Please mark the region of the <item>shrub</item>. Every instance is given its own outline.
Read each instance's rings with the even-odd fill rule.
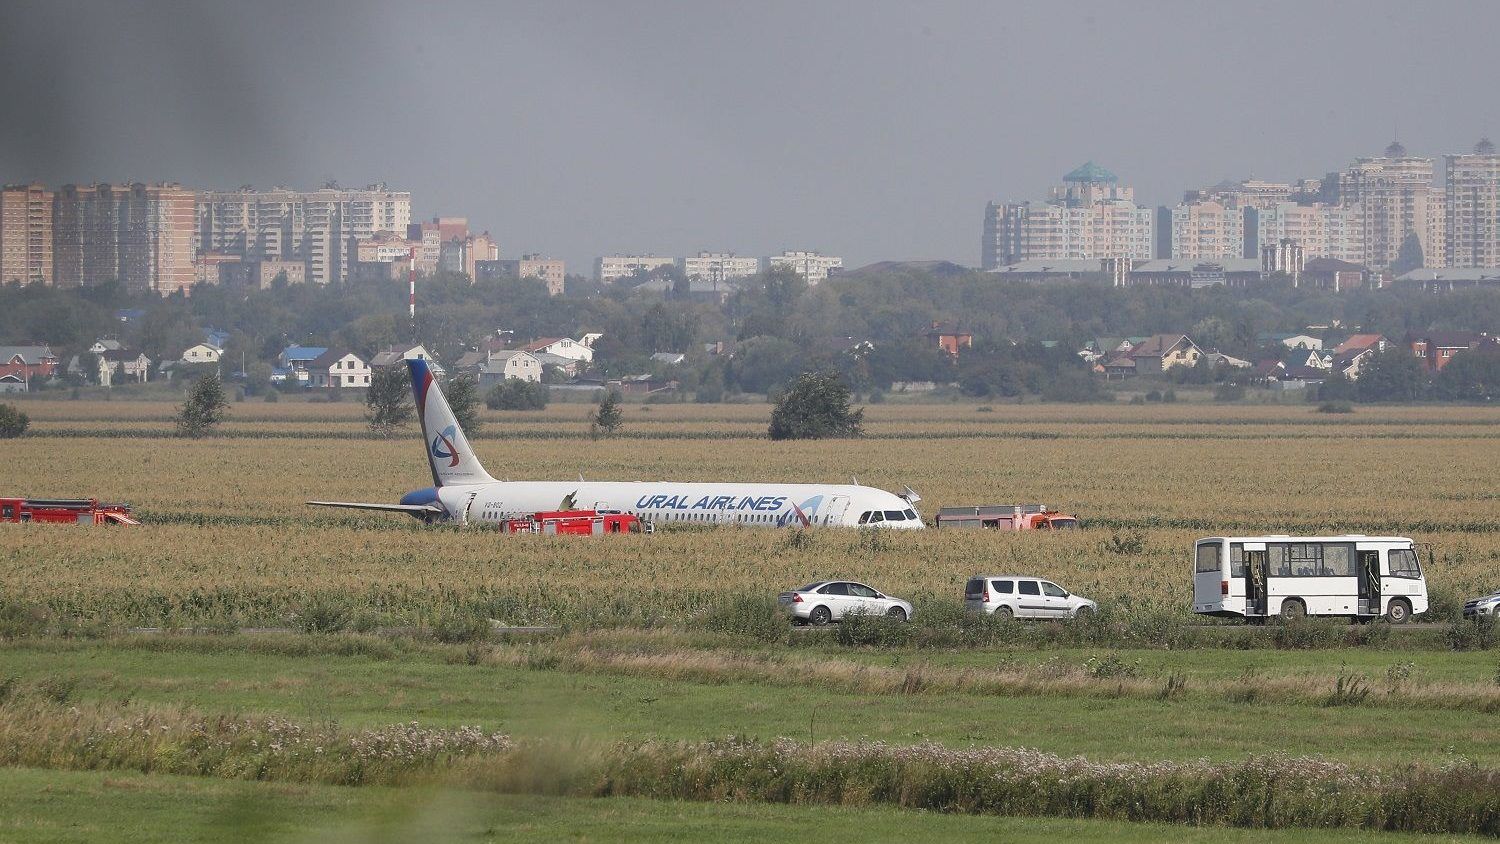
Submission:
[[[878,614],[851,613],[844,616],[837,627],[836,637],[839,644],[846,646],[863,646],[885,648],[904,646],[910,642],[913,636],[913,629],[908,622]]]
[[[851,401],[850,392],[840,376],[834,373],[804,373],[797,377],[790,387],[777,401],[772,413],[768,433],[772,440],[837,438],[862,436],[863,409],[853,410],[850,406]]]
[[[29,417],[10,404],[0,404],[0,438],[15,438],[23,435],[29,426]]]
[[[1496,622],[1491,616],[1469,620],[1461,620],[1450,623],[1444,634],[1452,650],[1459,651],[1486,650],[1494,646],[1500,638],[1496,633]]]
[[[1318,413],[1333,414],[1346,414],[1354,412],[1354,408],[1352,403],[1347,401],[1328,401],[1321,404],[1318,408]]]
[[[383,436],[391,436],[401,427],[415,418],[415,408],[411,394],[409,370],[403,366],[377,368],[373,373],[365,397],[367,421],[371,430]]]
[[[775,598],[761,595],[733,597],[710,606],[701,618],[701,625],[710,631],[751,638],[758,641],[771,642],[784,640],[788,636],[789,621],[787,613],[781,609]]]
[[[485,403],[488,408],[495,410],[541,410],[547,407],[550,394],[547,386],[540,382],[533,382],[512,378],[507,378],[490,389],[485,398]]]
[[[1235,402],[1244,399],[1246,394],[1246,389],[1243,385],[1232,383],[1224,383],[1217,387],[1214,394],[1214,401],[1219,402]]]
[[[199,379],[191,389],[184,404],[179,407],[175,422],[178,436],[200,438],[209,434],[220,424],[225,416],[228,406],[219,376],[212,372]]]
[[[276,388],[269,388],[263,396],[263,401],[266,403],[278,403],[282,394]]]
[[[492,632],[489,620],[481,615],[471,612],[451,611],[439,615],[432,623],[431,630],[433,637],[439,641],[448,644],[456,644],[483,641],[489,638]]]
[[[336,598],[323,596],[312,599],[303,606],[296,619],[298,625],[303,632],[314,634],[324,634],[340,632],[347,628],[351,619],[351,610],[347,603]]]

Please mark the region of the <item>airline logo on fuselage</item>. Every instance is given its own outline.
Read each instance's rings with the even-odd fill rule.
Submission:
[[[677,495],[655,494],[640,497],[635,506],[639,510],[670,509],[683,511],[692,510],[721,510],[773,512],[779,510],[788,500],[786,496],[703,496],[695,499],[690,495]]]

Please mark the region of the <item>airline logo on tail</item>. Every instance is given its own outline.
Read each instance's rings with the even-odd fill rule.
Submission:
[[[433,457],[439,460],[449,459],[448,467],[455,467],[459,465],[459,452],[453,443],[453,439],[456,434],[456,425],[449,425],[435,436],[430,444],[430,451]]]

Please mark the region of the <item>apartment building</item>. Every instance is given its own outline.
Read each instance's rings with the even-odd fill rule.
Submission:
[[[760,259],[753,257],[740,257],[731,252],[712,252],[702,251],[696,256],[680,259],[678,263],[685,276],[690,279],[698,279],[715,282],[754,276],[760,272]]]
[[[324,284],[346,282],[353,260],[346,250],[351,238],[367,237],[379,232],[405,232],[411,224],[411,193],[391,190],[381,183],[359,190],[347,190],[331,185],[316,191],[296,191],[284,187],[262,192],[246,186],[234,191],[205,191],[198,204],[198,245],[201,250],[227,253],[260,260],[298,260],[306,264],[306,276],[310,283]]]
[[[1275,246],[1287,241],[1295,242],[1308,258],[1326,258],[1353,263],[1361,263],[1365,257],[1363,229],[1356,209],[1320,203],[1304,204],[1283,202],[1264,209],[1248,209],[1246,215],[1247,254],[1259,254],[1266,246]]]
[[[1446,169],[1445,202],[1447,244],[1446,249],[1446,266],[1458,268],[1485,268],[1500,267],[1500,158],[1493,143],[1484,137],[1474,148],[1472,153],[1445,156]]]
[[[177,184],[136,184],[130,185],[65,185],[56,193],[53,203],[53,255],[57,284],[69,286],[94,285],[120,280],[130,291],[154,291],[162,295],[189,290],[198,277],[196,227],[198,194]]]
[[[675,264],[677,259],[670,257],[647,255],[616,255],[597,258],[595,264],[595,279],[602,283],[611,283],[634,276],[637,271],[648,273],[661,267]]]
[[[1131,188],[1119,185],[1116,175],[1090,161],[1064,176],[1062,185],[1053,189],[1045,203],[991,203],[987,204],[981,266],[986,270],[1027,260],[1094,259],[1118,257],[1149,261],[1153,252],[1153,210],[1135,205]]]
[[[525,279],[532,278],[542,281],[545,285],[549,296],[559,296],[565,292],[565,264],[562,260],[546,258],[538,254],[527,254],[518,259],[507,259],[485,260],[476,262],[476,280],[489,280],[503,278]]]
[[[8,185],[0,189],[0,283],[14,282],[51,284],[55,283],[53,227],[54,194],[42,184],[28,184]]]
[[[769,269],[785,268],[790,269],[799,275],[811,286],[827,280],[831,271],[835,271],[843,267],[841,257],[824,255],[818,252],[806,251],[785,251],[779,255],[769,257],[766,262]]]
[[[1432,159],[1409,155],[1405,147],[1398,142],[1392,142],[1381,157],[1359,158],[1338,176],[1338,203],[1355,215],[1364,247],[1363,263],[1373,269],[1384,269],[1395,262],[1408,235],[1415,234],[1421,244],[1426,266],[1441,267],[1446,260],[1444,193],[1433,186],[1434,168]]]
[[[1207,201],[1217,203],[1228,209],[1268,208],[1280,203],[1290,201],[1293,195],[1303,189],[1304,185],[1248,179],[1240,181],[1225,181],[1211,187],[1185,192],[1184,204]]]
[[[1162,257],[1189,260],[1203,260],[1244,257],[1245,251],[1245,209],[1241,207],[1230,207],[1214,199],[1204,199],[1184,203],[1158,214],[1158,224],[1166,228],[1165,234],[1170,234],[1170,252]]]

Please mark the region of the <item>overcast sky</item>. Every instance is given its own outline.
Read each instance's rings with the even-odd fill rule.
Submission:
[[[977,265],[985,201],[1042,197],[1061,175],[1089,158],[1112,170],[1147,203],[1175,202],[1183,189],[1229,178],[1319,176],[1359,155],[1378,154],[1395,132],[1414,154],[1468,150],[1481,135],[1500,133],[1493,55],[1500,3],[1316,2],[901,3],[885,2],[301,2],[168,3],[5,0],[0,6],[0,177],[7,181],[175,180],[195,187],[361,185],[378,180],[413,192],[414,215],[460,215],[498,237],[503,255],[548,252],[587,274],[594,256],[618,251],[680,255],[707,248],[761,256],[792,247],[841,254],[850,267],[877,260],[939,258]]]

